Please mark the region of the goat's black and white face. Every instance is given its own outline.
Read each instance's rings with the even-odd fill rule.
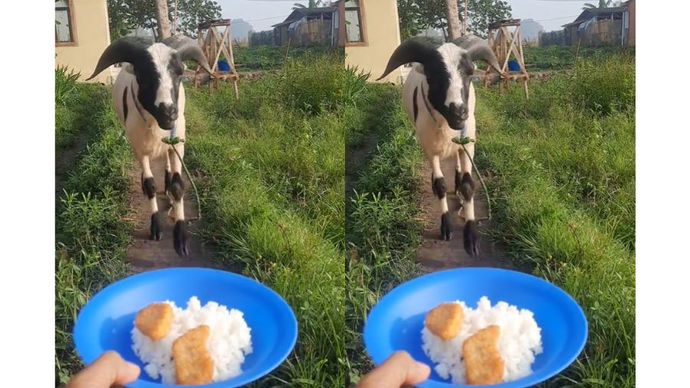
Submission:
[[[147,120],[154,119],[160,128],[167,130],[173,129],[180,113],[178,107],[179,88],[184,69],[184,61],[190,59],[195,61],[210,74],[211,69],[203,52],[196,42],[190,38],[182,36],[174,36],[157,43],[152,43],[140,38],[127,37],[116,40],[108,46],[101,56],[94,72],[90,79],[111,65],[117,63],[129,63],[137,82],[137,102],[143,109]]]
[[[468,104],[470,85],[470,79],[474,70],[474,65],[467,51],[451,43],[446,43],[433,52],[422,67],[429,86],[428,97],[431,106],[445,118],[451,128],[457,130],[463,130],[468,116]]]
[[[494,53],[485,41],[473,35],[467,35],[452,42],[437,45],[424,38],[413,38],[404,42],[394,51],[380,80],[389,74],[395,69],[404,64],[413,62],[421,64],[416,68],[425,75],[430,90],[422,90],[430,104],[430,108],[438,113],[430,112],[435,116],[441,115],[452,129],[461,130],[465,128],[465,122],[469,116],[469,100],[470,84],[474,69],[473,60],[481,59],[486,61],[500,73],[500,69]]]
[[[160,128],[168,130],[173,128],[178,117],[178,103],[179,87],[185,66],[178,53],[173,49],[161,43],[152,44],[142,55],[142,59],[134,63],[133,69],[138,85],[137,97],[142,106],[157,122]]]

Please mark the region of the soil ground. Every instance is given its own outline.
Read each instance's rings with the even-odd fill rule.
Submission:
[[[431,186],[431,169],[427,162],[422,174],[423,199],[421,203],[424,228],[422,236],[422,242],[417,249],[417,257],[424,272],[431,272],[458,267],[490,267],[516,269],[499,245],[491,241],[486,232],[492,228],[490,219],[479,222],[479,256],[475,258],[469,256],[463,247],[463,234],[464,222],[457,214],[460,205],[457,197],[454,192],[447,192],[448,207],[452,217],[452,235],[449,241],[440,240],[440,232],[441,212],[438,198],[433,194]],[[477,185],[475,192],[475,215],[478,220],[487,216],[487,206],[485,194],[475,173],[472,173]],[[447,160],[443,162],[442,168],[448,189],[452,191],[454,187],[454,160]]]
[[[128,249],[127,258],[130,263],[134,273],[150,270],[171,267],[207,267],[214,268],[219,267],[213,259],[215,253],[214,248],[203,243],[199,233],[201,220],[187,221],[187,225],[190,253],[188,257],[181,257],[174,251],[172,234],[174,225],[173,220],[166,215],[170,206],[169,201],[164,192],[164,159],[151,162],[156,186],[159,214],[162,224],[162,237],[160,241],[149,240],[150,214],[148,200],[141,190],[141,169],[137,162],[130,173],[130,184],[129,195],[135,228],[133,234],[133,242]],[[183,174],[186,190],[184,200],[185,215],[186,219],[196,218],[198,214],[197,205],[193,189],[185,174]]]

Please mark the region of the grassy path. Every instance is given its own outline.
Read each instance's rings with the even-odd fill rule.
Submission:
[[[258,382],[256,386],[343,386],[345,380],[344,333],[344,214],[344,144],[343,111],[326,103],[344,88],[341,59],[330,57],[312,58],[321,73],[305,75],[307,62],[292,62],[277,76],[268,75],[256,82],[242,82],[239,101],[235,101],[231,88],[223,88],[211,96],[194,91],[189,92],[187,120],[189,128],[186,161],[201,174],[197,183],[200,190],[205,224],[201,231],[203,238],[217,246],[217,261],[225,267],[240,264],[245,275],[255,278],[273,289],[286,299],[298,316],[299,336],[294,353],[274,373]]]

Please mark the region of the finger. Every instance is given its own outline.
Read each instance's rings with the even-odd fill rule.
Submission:
[[[123,385],[135,381],[138,377],[140,373],[140,369],[137,365],[124,361],[118,353],[110,351],[105,353],[90,365],[75,376],[73,378],[68,385],[68,388],[107,388],[114,384]]]
[[[426,380],[429,376],[431,371],[428,365],[414,361],[407,352],[402,352],[395,353],[382,364],[367,375],[360,381],[358,388],[398,388],[403,385],[412,385],[420,383]]]

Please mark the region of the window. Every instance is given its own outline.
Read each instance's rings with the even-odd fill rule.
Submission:
[[[346,38],[348,43],[363,43],[362,13],[361,12],[360,0],[347,0],[345,3],[345,14]]]
[[[57,0],[55,3],[55,37],[56,43],[71,43],[75,42],[73,31],[72,14],[70,7],[72,1],[68,0]]]

